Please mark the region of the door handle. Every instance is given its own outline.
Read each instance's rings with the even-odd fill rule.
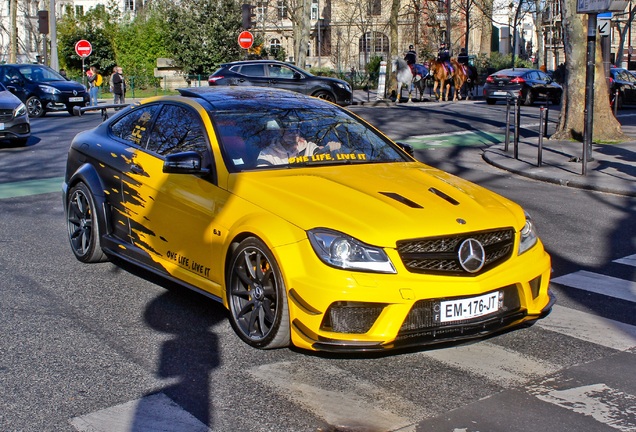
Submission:
[[[135,174],[144,174],[145,172],[141,166],[137,164],[132,164],[130,167],[131,172]]]

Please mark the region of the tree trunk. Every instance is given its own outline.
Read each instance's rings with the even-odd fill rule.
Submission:
[[[491,52],[492,42],[492,20],[493,0],[483,0],[482,6],[480,14],[482,15],[481,24],[481,35],[479,49],[479,54],[484,54],[489,56]]]
[[[389,50],[390,48],[390,57],[387,61],[387,82],[386,91],[389,96],[392,90],[396,89],[397,85],[395,74],[391,73],[391,63],[392,59],[398,56],[398,19],[400,4],[400,0],[392,0],[392,6],[389,21],[390,43]],[[399,99],[399,94],[396,94],[397,100]]]
[[[587,50],[587,14],[576,14],[576,0],[561,0],[563,18],[562,22],[566,72],[559,124],[555,133],[550,139],[571,139],[583,141],[585,117],[584,113],[585,101]],[[604,71],[600,46],[600,40],[597,36],[595,67],[593,123],[593,133],[592,140],[598,142],[619,141],[629,139],[622,132],[620,124],[614,116],[609,103],[609,93]]]

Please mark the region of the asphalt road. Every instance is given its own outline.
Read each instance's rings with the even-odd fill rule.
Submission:
[[[483,163],[480,151],[504,131],[505,106],[470,103],[351,108],[396,139],[415,143],[419,159],[483,185],[522,204],[534,217],[541,237],[552,256],[558,305],[552,315],[533,327],[468,344],[371,356],[332,356],[292,350],[259,351],[247,347],[234,335],[223,308],[217,303],[119,263],[84,265],[75,260],[68,245],[60,190],[67,148],[74,133],[100,122],[96,113],[80,118],[57,114],[33,120],[34,137],[26,148],[0,148],[0,430],[7,431],[398,431],[636,431],[636,318],[634,314],[636,270],[635,199],[562,187],[513,176]],[[536,133],[538,107],[530,107],[523,116],[528,133]],[[604,291],[592,290],[605,282],[612,288]],[[595,283],[584,283],[591,274]]]

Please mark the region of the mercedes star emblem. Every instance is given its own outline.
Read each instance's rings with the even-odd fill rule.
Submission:
[[[458,251],[458,257],[461,267],[466,271],[470,273],[478,272],[483,266],[485,262],[485,252],[483,246],[477,239],[469,238],[462,242]]]

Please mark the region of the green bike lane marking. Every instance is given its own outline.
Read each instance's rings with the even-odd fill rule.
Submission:
[[[0,183],[0,199],[12,198],[26,196],[48,193],[57,192],[61,193],[64,176],[44,179],[28,180],[24,181],[7,183]]]
[[[478,146],[498,144],[505,141],[505,135],[483,131],[462,131],[453,133],[431,135],[413,136],[399,141],[412,145],[417,150],[446,147],[465,146]]]

